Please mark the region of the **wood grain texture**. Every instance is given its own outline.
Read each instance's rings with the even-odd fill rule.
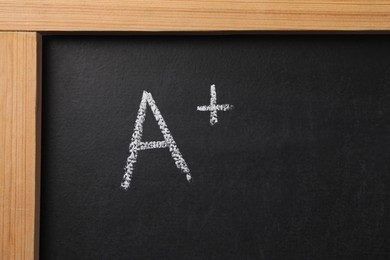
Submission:
[[[18,33],[4,33],[0,34],[0,147],[0,259],[32,259],[37,256],[39,212],[39,140],[40,132],[39,128],[40,122],[39,109],[40,105],[37,92],[40,80],[38,74],[37,52],[39,45],[39,36],[35,33],[24,32]]]
[[[390,30],[390,1],[343,0],[339,1],[320,0],[264,1],[248,0],[242,1],[222,0],[98,0],[2,0],[0,4],[0,30],[37,31],[226,31],[249,30]]]

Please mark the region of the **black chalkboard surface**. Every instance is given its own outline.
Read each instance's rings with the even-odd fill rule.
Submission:
[[[43,134],[40,259],[390,259],[390,37],[383,35],[360,36],[322,35],[237,35],[233,36],[45,36],[43,44]],[[171,144],[162,133],[160,117],[155,118],[156,111],[160,112],[181,156],[172,156]],[[122,187],[126,164],[132,176],[128,190]],[[136,120],[142,125],[142,136],[135,134]],[[211,91],[215,88],[216,100],[212,101]],[[147,146],[143,150],[133,142]]]

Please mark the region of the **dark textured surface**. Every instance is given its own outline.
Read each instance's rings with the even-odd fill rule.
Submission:
[[[41,216],[41,259],[390,259],[390,36],[259,36],[197,36],[67,37],[53,36],[44,38],[42,192]],[[131,188],[127,192],[120,188],[132,132],[143,90],[151,92],[192,172],[193,182],[188,185],[184,175],[177,170],[167,149],[142,151],[139,155]],[[210,87],[214,83],[217,89],[218,103],[234,104],[236,110],[219,113],[219,123],[210,127],[208,112],[196,112],[196,106],[208,104]],[[149,108],[146,118],[143,140],[163,140]]]

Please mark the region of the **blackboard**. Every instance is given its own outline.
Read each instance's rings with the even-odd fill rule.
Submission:
[[[43,40],[43,109],[40,254],[42,259],[385,259],[390,257],[390,37],[386,35],[302,35],[136,36],[106,36],[45,36]],[[153,98],[191,174],[191,181],[187,180],[187,173],[175,163],[169,148],[139,150],[129,188],[125,190],[121,185],[137,118],[143,99]],[[164,137],[151,109],[149,100],[145,103],[146,113],[141,141],[163,141]],[[218,111],[218,123],[210,124],[211,111],[199,111],[198,107],[210,105],[212,84],[217,94],[216,104],[232,105],[225,111]]]

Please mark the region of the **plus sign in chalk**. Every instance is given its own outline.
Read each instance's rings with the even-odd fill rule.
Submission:
[[[217,104],[217,98],[215,85],[213,83],[210,88],[210,96],[211,94],[210,101],[210,105],[198,106],[197,107],[197,111],[210,111],[210,124],[213,125],[217,123],[218,121],[218,117],[217,112],[220,111],[226,111],[231,110],[235,107],[234,106],[229,104]]]

